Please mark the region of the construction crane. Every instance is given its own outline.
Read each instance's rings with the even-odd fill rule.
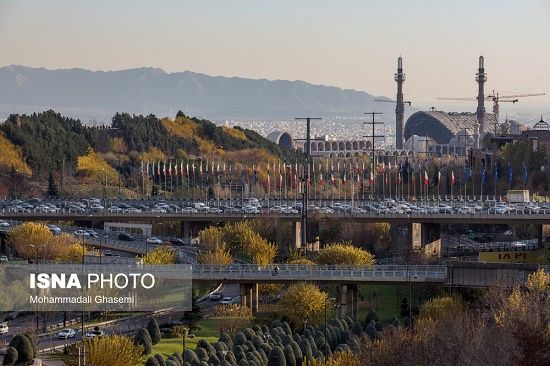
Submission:
[[[501,95],[493,90],[492,94],[488,95],[484,97],[485,100],[489,100],[493,102],[493,112],[495,116],[496,121],[495,128],[495,135],[496,133],[497,125],[499,122],[499,109],[500,103],[515,103],[519,102],[519,98],[527,97],[542,96],[547,95],[544,93],[530,93],[526,94],[506,95]],[[467,101],[477,101],[477,98],[465,98],[443,97],[439,97],[438,100],[444,100]]]
[[[373,99],[375,100],[373,101],[380,102],[397,103],[397,102],[393,100],[377,99]],[[404,104],[409,104],[407,105],[411,106],[411,101],[403,101]]]

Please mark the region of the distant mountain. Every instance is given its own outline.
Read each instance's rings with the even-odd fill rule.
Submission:
[[[374,96],[365,92],[311,84],[302,81],[268,80],[258,80],[235,77],[215,77],[192,72],[167,73],[159,68],[144,68],[116,71],[93,71],[82,69],[49,70],[42,68],[32,68],[21,66],[0,67],[0,117],[15,113],[29,113],[52,109],[62,114],[81,119],[85,123],[94,120],[101,122],[110,121],[115,112],[120,111],[138,114],[154,114],[160,117],[174,116],[178,109],[189,115],[215,120],[232,119],[236,120],[255,119],[272,120],[293,118],[297,116],[360,116],[366,111],[379,111],[393,117],[395,106],[391,103],[373,102]]]

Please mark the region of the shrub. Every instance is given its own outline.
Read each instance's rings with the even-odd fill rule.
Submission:
[[[148,323],[147,325],[147,329],[151,338],[152,344],[154,345],[158,343],[161,339],[161,334],[158,322],[155,318],[151,318]]]
[[[12,366],[18,361],[18,352],[16,348],[12,347],[8,347],[5,352],[4,358],[3,361],[3,365]]]
[[[134,344],[131,338],[119,335],[114,335],[110,336],[98,337],[83,341],[86,348],[87,360],[90,365],[99,366],[125,366],[139,364],[143,350],[143,346]],[[77,356],[74,350],[72,354],[73,362],[72,364],[76,364]]]
[[[272,349],[269,354],[267,366],[287,366],[286,359],[283,350],[279,347],[278,346],[273,348]]]
[[[146,366],[160,366],[159,362],[158,361],[155,357],[149,357],[146,362],[145,365]]]
[[[315,324],[319,323],[323,320],[325,303],[328,294],[319,290],[317,286],[307,283],[297,283],[289,286],[287,290],[283,295],[281,299],[277,304],[277,311],[280,316],[288,319],[296,329],[302,328],[305,319]]]
[[[159,366],[166,366],[165,363],[164,357],[160,354],[158,353],[154,355],[154,357],[158,362]]]
[[[374,255],[364,250],[354,246],[349,243],[338,243],[329,246],[319,252],[318,260],[318,264],[337,265],[372,266],[375,262]]]
[[[139,328],[134,336],[134,344],[139,345],[143,347],[142,355],[147,355],[152,352],[152,343],[151,338],[147,329],[145,328]]]
[[[369,324],[372,321],[378,322],[379,320],[379,318],[376,312],[372,309],[367,313],[365,324]]]
[[[10,342],[8,346],[16,349],[18,356],[18,363],[28,363],[33,361],[34,355],[33,348],[31,343],[27,337],[23,335],[16,335]]]
[[[292,348],[290,345],[286,345],[284,348],[284,352],[287,366],[295,366],[297,365],[297,361]]]
[[[184,362],[187,362],[193,366],[200,364],[200,361],[197,355],[194,351],[190,349],[186,349],[183,355],[183,358]]]

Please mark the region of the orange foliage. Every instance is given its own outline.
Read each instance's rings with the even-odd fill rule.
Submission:
[[[144,152],[140,154],[140,161],[151,162],[163,161],[167,158],[166,154],[156,147],[152,147],[146,152]]]
[[[83,176],[89,177],[98,182],[103,182],[107,181],[108,184],[117,184],[119,177],[118,172],[108,164],[104,158],[99,154],[97,154],[92,148],[88,148],[87,155],[78,157],[77,168],[77,173]]]

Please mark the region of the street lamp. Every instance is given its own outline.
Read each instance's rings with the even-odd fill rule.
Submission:
[[[324,327],[325,339],[324,359],[325,366],[327,364],[328,350],[328,342],[327,337],[328,339],[327,325],[328,327],[327,320],[327,304],[330,300],[330,302],[335,302],[337,298],[331,297],[333,298],[326,298],[324,304],[324,323],[325,329]]]

